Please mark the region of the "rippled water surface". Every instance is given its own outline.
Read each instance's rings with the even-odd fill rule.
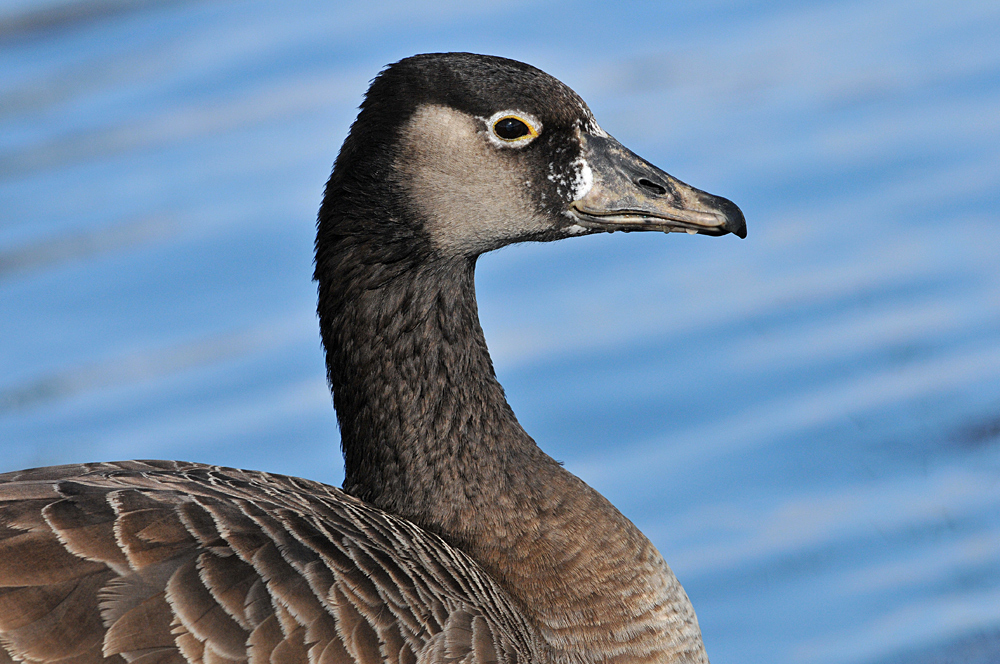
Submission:
[[[604,127],[631,148],[685,181],[735,200],[748,216],[749,239],[632,234],[510,248],[480,260],[478,286],[484,327],[512,405],[541,446],[608,496],[656,542],[685,585],[697,608],[712,662],[922,663],[1000,661],[1000,35],[1000,4],[993,2],[620,3],[478,2],[76,1],[7,0],[0,7],[0,470],[108,458],[175,458],[282,472],[338,483],[342,477],[335,420],[325,385],[310,276],[313,223],[325,178],[369,80],[386,63],[420,51],[469,50],[522,58],[561,78],[585,97]]]

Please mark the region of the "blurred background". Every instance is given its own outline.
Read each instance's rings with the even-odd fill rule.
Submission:
[[[370,79],[386,64],[419,51],[469,50],[526,60],[561,79],[586,98],[605,130],[674,176],[739,203],[747,216],[749,239],[631,234],[513,247],[481,259],[477,278],[481,313],[499,376],[521,421],[542,447],[609,497],[653,539],[683,582],[698,612],[712,662],[920,663],[1000,661],[1000,8],[996,1],[627,2],[171,0],[0,0],[0,470],[91,460],[171,458],[274,471],[340,484],[339,436],[325,381],[310,278],[315,214],[327,175]]]

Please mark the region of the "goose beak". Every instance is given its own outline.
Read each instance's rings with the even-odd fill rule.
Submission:
[[[741,238],[746,238],[746,225],[743,212],[730,200],[707,193],[683,183],[639,157],[609,136],[581,135],[584,146],[582,156],[585,170],[589,167],[591,179],[590,189],[570,204],[569,213],[576,223],[592,231],[657,231],[712,235],[734,234]]]

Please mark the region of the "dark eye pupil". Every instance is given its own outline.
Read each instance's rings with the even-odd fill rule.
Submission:
[[[495,133],[501,138],[507,140],[513,140],[528,135],[530,131],[527,125],[522,121],[511,117],[501,119],[495,123],[494,128]]]

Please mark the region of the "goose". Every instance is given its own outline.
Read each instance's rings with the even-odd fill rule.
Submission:
[[[535,67],[504,58],[464,53],[415,55],[388,66],[373,80],[332,170],[318,216],[315,261],[320,329],[347,470],[342,489],[299,478],[178,461],[105,462],[32,469],[0,475],[0,663],[263,664],[448,664],[708,662],[691,601],[655,547],[606,499],[539,449],[518,423],[496,378],[478,317],[473,278],[477,256],[505,245],[616,231],[663,231],[746,237],[744,216],[733,203],[684,184],[640,158],[603,131],[580,96]]]

